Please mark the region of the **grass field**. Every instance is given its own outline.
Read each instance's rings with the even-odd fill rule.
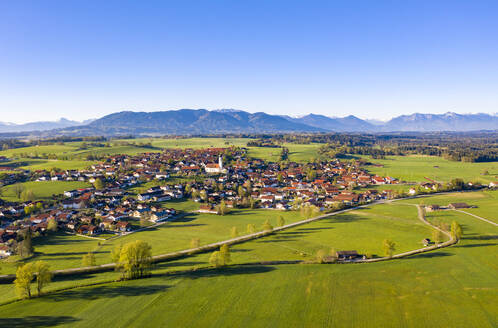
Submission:
[[[498,172],[498,162],[484,163],[470,163],[453,161],[449,161],[439,157],[425,156],[389,156],[383,160],[374,160],[369,157],[364,158],[373,163],[382,164],[383,167],[368,166],[367,168],[370,173],[385,176],[390,176],[407,181],[426,181],[424,177],[443,182],[447,182],[454,178],[461,178],[467,181],[479,181],[486,183],[497,180]],[[490,175],[481,175],[486,169]]]
[[[402,252],[423,247],[421,241],[425,238],[431,238],[431,229],[417,219],[417,210],[414,206],[398,205],[385,205],[379,205],[334,216],[276,234],[270,237],[234,246],[233,250],[237,253],[237,263],[261,261],[292,260],[309,260],[314,258],[318,250],[324,250],[328,253],[331,249],[340,250],[356,250],[361,254],[369,254],[383,256],[382,243],[384,239],[392,239],[396,244],[396,253]]]
[[[251,327],[271,326],[279,327],[497,327],[498,301],[496,297],[498,290],[498,246],[492,237],[497,235],[497,229],[473,219],[450,212],[445,212],[463,224],[466,236],[457,246],[400,260],[361,265],[263,265],[239,266],[216,270],[205,270],[165,275],[157,272],[151,279],[111,283],[100,286],[79,288],[60,292],[37,299],[23,301],[1,306],[0,322],[4,327],[20,321],[28,325],[38,322],[76,327],[105,326],[151,326],[232,327],[238,326]],[[197,261],[195,257],[179,263],[178,269]],[[232,252],[232,258],[238,257],[241,252]]]
[[[8,201],[20,201],[14,191],[17,185],[21,185],[27,190],[32,190],[34,194],[36,200],[44,200],[51,199],[53,194],[61,194],[65,191],[75,189],[89,187],[90,185],[89,183],[77,181],[30,181],[28,182],[20,183],[6,186],[1,188],[3,193],[1,198]]]

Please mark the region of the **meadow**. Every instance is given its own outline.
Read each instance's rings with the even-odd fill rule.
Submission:
[[[19,321],[26,325],[37,323],[76,327],[103,326],[127,326],[136,327],[151,326],[232,327],[236,326],[253,327],[269,326],[278,327],[496,327],[498,315],[498,278],[498,246],[496,242],[497,228],[460,213],[446,211],[435,214],[449,221],[456,220],[464,227],[465,237],[455,246],[398,260],[357,265],[300,264],[280,265],[262,264],[230,266],[226,268],[167,273],[157,269],[151,278],[71,289],[54,293],[35,299],[11,303],[0,307],[0,323],[4,327]],[[165,264],[170,268],[183,269],[202,261],[207,255],[201,255]],[[383,205],[377,215],[389,217],[391,209]],[[233,260],[249,251],[236,252],[234,247]],[[268,252],[274,251],[274,246],[269,242]],[[402,205],[391,205],[397,209],[406,208]],[[408,213],[399,216],[408,221]],[[443,200],[452,200],[451,196]]]
[[[365,167],[370,173],[385,176],[391,176],[399,179],[403,181],[416,182],[424,181],[428,182],[425,178],[432,179],[439,182],[447,182],[455,178],[461,178],[467,181],[479,181],[483,183],[487,183],[498,180],[498,162],[474,163],[451,161],[439,157],[431,156],[422,156],[415,155],[411,156],[387,156],[386,159],[379,160],[368,157],[362,157],[370,162],[383,165],[382,167],[372,166]],[[489,175],[483,175],[484,171],[488,171]]]
[[[92,185],[86,182],[76,181],[29,181],[27,182],[19,183],[5,186],[1,187],[2,195],[2,199],[9,201],[17,202],[21,200],[17,198],[15,191],[17,185],[21,185],[25,190],[32,190],[36,201],[37,200],[50,200],[55,193],[55,195],[62,194],[64,191],[88,187]]]

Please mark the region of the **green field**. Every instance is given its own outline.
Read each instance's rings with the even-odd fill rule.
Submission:
[[[30,181],[28,182],[20,183],[6,186],[1,188],[2,192],[2,199],[9,201],[20,201],[14,191],[17,185],[21,185],[27,190],[32,190],[34,194],[36,200],[46,200],[51,199],[53,194],[61,194],[65,191],[70,190],[88,187],[92,185],[86,182],[74,181]]]
[[[305,225],[290,229],[261,240],[257,240],[234,246],[234,251],[238,255],[236,261],[239,263],[261,261],[294,260],[309,260],[314,258],[318,250],[324,250],[328,253],[331,249],[340,250],[356,250],[361,254],[370,254],[383,257],[382,243],[384,239],[392,239],[396,244],[396,254],[422,247],[422,239],[431,237],[431,229],[417,219],[417,210],[414,206],[398,205],[394,202],[393,205],[378,205],[333,216]]]
[[[399,260],[359,265],[326,265],[310,264],[234,266],[217,270],[203,270],[165,274],[158,268],[152,278],[133,281],[112,283],[91,287],[78,288],[59,292],[36,299],[17,302],[1,306],[0,322],[4,327],[20,321],[27,326],[37,323],[78,327],[101,326],[146,326],[237,327],[259,327],[263,326],[280,327],[496,327],[498,315],[498,247],[496,243],[497,228],[460,213],[447,211],[435,214],[449,221],[456,220],[464,226],[465,236],[458,245],[436,251]],[[207,256],[202,255],[166,264],[177,269],[185,268],[196,264]],[[375,216],[388,217],[393,213],[390,205],[383,205],[379,210],[375,209]],[[249,251],[235,251],[231,253],[234,260]],[[437,196],[443,201],[452,201],[455,196]],[[274,251],[275,246],[269,243],[268,252]],[[406,208],[402,205],[392,205],[393,209]],[[399,216],[409,221],[407,212]],[[96,281],[91,277],[85,277],[86,281]],[[248,243],[239,246],[247,249]],[[102,279],[111,277],[109,272]],[[61,287],[67,281],[59,281]],[[7,289],[2,285],[0,290]],[[420,201],[412,200],[405,203]]]
[[[391,176],[406,181],[414,181],[418,182],[423,181],[427,182],[425,177],[442,182],[447,182],[454,178],[461,178],[467,181],[479,181],[486,183],[497,180],[498,172],[498,162],[474,163],[449,161],[439,157],[427,156],[388,156],[383,160],[374,160],[369,157],[363,157],[370,162],[383,165],[383,167],[368,166],[367,168],[370,173],[385,176]],[[490,175],[481,175],[486,169]]]

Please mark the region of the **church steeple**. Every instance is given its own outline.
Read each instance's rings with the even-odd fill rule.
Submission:
[[[219,157],[219,164],[218,162],[219,166],[219,169],[222,170],[223,168],[223,162],[221,154]]]

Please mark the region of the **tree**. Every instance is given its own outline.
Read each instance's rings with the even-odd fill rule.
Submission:
[[[26,190],[22,191],[21,196],[20,195],[21,200],[25,202],[29,201],[33,201],[35,198],[34,192],[30,189],[24,189]]]
[[[31,228],[30,230],[29,228],[25,230],[23,234],[23,238],[22,242],[18,244],[18,254],[22,257],[26,257],[31,255],[34,253],[34,249],[32,245],[32,235]]]
[[[113,263],[118,263],[120,259],[121,251],[123,246],[120,243],[118,246],[117,244],[111,252],[111,259]]]
[[[223,266],[221,256],[219,251],[216,251],[212,253],[209,260],[209,263],[213,266],[217,268]]]
[[[223,261],[223,265],[228,265],[231,261],[229,246],[228,244],[223,244],[220,248],[220,254]]]
[[[13,190],[17,198],[17,199],[21,199],[21,195],[25,189],[25,187],[21,184],[16,184],[15,186],[14,184]]]
[[[454,239],[459,240],[460,240],[463,234],[463,232],[461,226],[455,221],[453,221],[451,225],[451,234]]]
[[[244,197],[246,194],[246,192],[244,188],[242,187],[244,186],[239,186],[238,189],[238,194],[240,197]]]
[[[224,200],[222,200],[218,206],[217,210],[218,212],[218,214],[223,216],[229,213],[229,209],[228,209]]]
[[[235,226],[231,228],[231,238],[236,238],[238,236],[238,232],[236,227]]]
[[[95,189],[100,190],[104,188],[104,184],[102,180],[99,178],[97,178],[94,183],[94,187]]]
[[[264,222],[264,223],[262,227],[263,229],[263,231],[271,231],[273,230],[273,226],[270,223],[268,219]]]
[[[316,254],[316,262],[321,264],[325,262],[326,254],[327,252],[325,250],[321,249],[319,249]]]
[[[36,273],[36,278],[37,290],[38,296],[40,296],[42,292],[43,287],[51,282],[52,276],[52,272],[50,271],[50,267],[46,262],[42,261],[38,261],[34,263],[34,269]]]
[[[465,182],[460,178],[454,178],[456,179],[452,179],[450,183],[453,188],[459,190],[464,189],[465,185]]]
[[[200,239],[198,238],[192,238],[190,242],[190,248],[195,249],[193,248],[198,248],[200,245]]]
[[[282,215],[279,215],[277,219],[277,226],[280,227],[284,226],[285,225],[285,221]]]
[[[383,242],[383,249],[386,256],[390,258],[391,256],[392,258],[393,253],[395,250],[395,243],[392,241],[388,239],[385,239]]]
[[[146,242],[139,240],[126,244],[122,247],[119,259],[119,265],[123,273],[123,277],[127,279],[136,279],[141,278],[148,274],[150,271],[152,257],[151,253],[151,246]]]
[[[93,253],[90,252],[84,255],[83,254],[82,261],[82,266],[85,267],[95,266],[96,265],[96,261],[95,256]]]
[[[201,190],[199,194],[200,198],[204,201],[207,201],[207,194],[206,190]]]
[[[48,220],[47,229],[48,230],[54,232],[56,232],[58,228],[58,225],[56,220],[54,219],[56,218],[52,218]]]
[[[246,230],[248,234],[252,234],[255,233],[256,230],[254,224],[248,224]]]
[[[33,263],[28,263],[18,267],[16,271],[16,278],[14,282],[17,292],[20,298],[25,298],[23,297],[31,298],[31,283],[34,277],[35,269]]]
[[[442,234],[440,230],[436,229],[434,229],[432,233],[432,235],[434,242],[436,245],[440,243],[442,239]]]
[[[280,184],[281,183],[284,181],[283,175],[280,173],[278,173],[277,176],[277,180]]]

